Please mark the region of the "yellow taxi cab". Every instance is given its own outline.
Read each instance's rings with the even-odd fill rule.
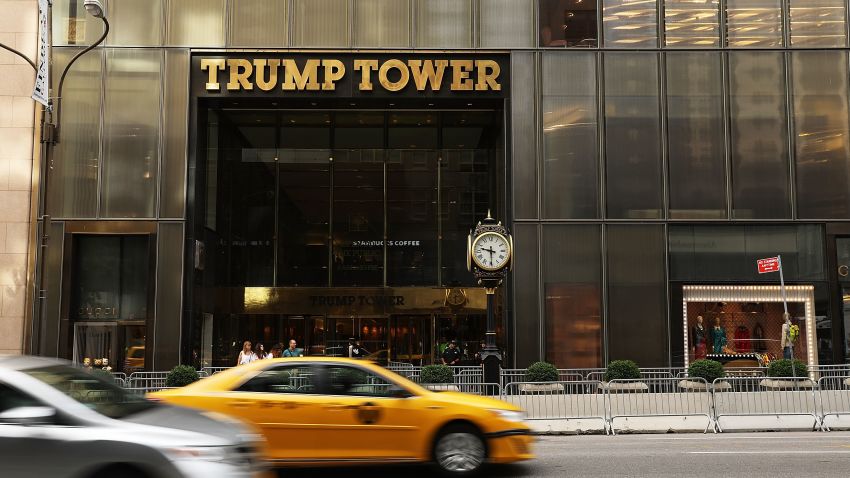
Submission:
[[[435,462],[445,473],[457,475],[472,474],[485,463],[509,463],[533,458],[531,430],[524,421],[524,413],[517,407],[496,399],[451,392],[432,392],[405,378],[370,362],[350,359],[309,357],[260,360],[219,373],[182,388],[153,393],[149,397],[173,404],[229,414],[255,424],[266,435],[268,459],[275,465],[317,466],[362,463]]]

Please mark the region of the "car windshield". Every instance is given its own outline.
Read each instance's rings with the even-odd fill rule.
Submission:
[[[126,391],[112,382],[111,377],[104,372],[89,372],[71,367],[58,365],[49,367],[25,369],[21,371],[43,382],[60,391],[69,397],[110,418],[119,419],[144,411],[156,406],[156,404]],[[97,375],[104,374],[103,378]]]

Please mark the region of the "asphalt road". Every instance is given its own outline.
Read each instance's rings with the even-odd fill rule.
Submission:
[[[801,478],[850,476],[850,432],[819,433],[803,432],[796,433],[649,435],[591,436],[554,436],[540,437],[536,447],[538,459],[530,462],[508,466],[493,466],[486,468],[480,476],[485,477],[621,477],[704,477],[708,478],[731,477],[786,477]],[[437,477],[431,468],[424,466],[348,468],[281,470],[280,477],[341,477],[396,478]]]

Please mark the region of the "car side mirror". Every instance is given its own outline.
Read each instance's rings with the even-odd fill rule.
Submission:
[[[388,395],[392,398],[408,398],[413,395],[407,390],[399,386],[393,385],[388,389]]]
[[[0,413],[0,424],[25,425],[43,425],[53,423],[56,417],[56,410],[50,407],[32,406],[34,407],[19,407],[10,409]]]

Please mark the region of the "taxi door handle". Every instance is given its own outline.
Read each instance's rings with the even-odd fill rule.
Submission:
[[[243,408],[251,406],[253,402],[252,401],[244,400],[235,400],[230,402],[230,406],[236,407]]]
[[[351,409],[356,408],[355,406],[339,404],[340,403],[328,403],[330,404],[326,404],[324,408],[329,411],[345,411]]]

